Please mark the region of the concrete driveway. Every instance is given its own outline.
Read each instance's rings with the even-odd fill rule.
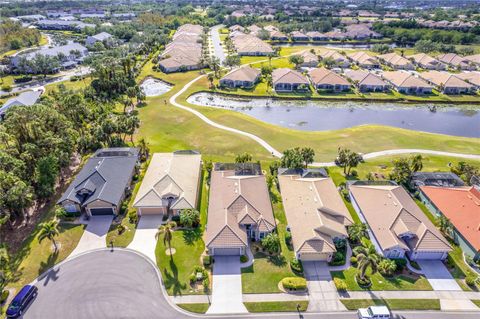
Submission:
[[[162,223],[162,215],[146,215],[141,217],[138,223],[133,240],[128,246],[128,248],[140,252],[148,257],[156,264],[155,248],[156,248],[157,241],[155,237],[158,228]]]
[[[215,260],[213,267],[212,302],[207,312],[207,314],[247,313],[248,312],[243,303],[240,264],[239,256],[219,256],[214,258]]]
[[[462,290],[443,263],[442,261],[436,260],[417,260],[417,262],[420,266],[425,276],[434,290],[453,291],[462,291]]]
[[[345,311],[346,309],[342,303],[340,302],[338,294],[326,262],[314,261],[304,261],[303,265],[305,277],[307,281],[308,292],[310,300],[307,311],[312,312],[339,311]]]
[[[93,249],[104,248],[106,247],[106,236],[107,234],[113,219],[113,216],[92,216],[88,222],[87,226],[79,242],[76,247],[72,252],[69,257],[69,258]]]

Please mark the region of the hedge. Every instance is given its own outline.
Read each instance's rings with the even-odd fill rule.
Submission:
[[[287,277],[281,280],[281,282],[283,287],[288,290],[305,290],[307,287],[306,281],[304,278],[296,277]]]

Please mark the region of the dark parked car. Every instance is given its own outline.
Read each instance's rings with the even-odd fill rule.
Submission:
[[[10,304],[6,312],[7,318],[16,318],[22,315],[24,311],[30,302],[37,296],[38,292],[38,288],[32,285],[25,285],[14,298]]]

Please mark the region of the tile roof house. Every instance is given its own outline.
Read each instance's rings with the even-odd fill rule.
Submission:
[[[259,38],[255,36],[250,34],[244,35],[239,35],[232,37],[232,41],[239,56],[265,56],[270,55],[274,53],[274,51],[270,44],[263,41]]]
[[[309,41],[309,37],[305,34],[299,31],[294,31],[290,33],[290,38],[291,36],[292,41]]]
[[[418,206],[403,187],[393,184],[380,185],[357,181],[348,186],[352,203],[361,220],[367,224],[370,237],[378,252],[386,258],[402,258],[406,255],[412,260],[422,259],[437,260],[445,260],[451,248],[448,242]]]
[[[339,67],[346,68],[350,66],[350,61],[343,55],[337,51],[335,50],[327,50],[319,52],[319,55],[322,60],[327,59],[332,59],[335,63],[335,65]]]
[[[171,153],[154,153],[133,203],[133,207],[137,209],[138,215],[167,214],[177,215],[182,209],[197,209],[201,170],[201,156],[198,152],[192,151],[179,151]]]
[[[415,68],[413,64],[407,59],[395,53],[386,53],[388,54],[378,55],[377,58],[378,59],[387,65],[397,70],[414,70]]]
[[[309,31],[311,32],[307,32],[306,34],[312,42],[313,41],[321,41],[328,40],[328,36],[327,38],[324,34],[317,31]]]
[[[253,87],[258,80],[261,74],[260,70],[250,67],[249,65],[237,68],[231,71],[221,78],[219,82],[221,86],[229,87],[231,88],[242,87],[249,88]]]
[[[297,259],[304,261],[330,261],[336,250],[334,242],[336,238],[347,238],[347,232],[345,227],[353,223],[350,215],[333,181],[324,173],[309,174],[307,170],[288,170],[280,169],[278,177],[283,203],[288,225],[291,232],[294,251]]]
[[[277,30],[274,30],[270,32],[270,36],[271,40],[280,41],[288,41],[288,39],[287,35]]]
[[[352,24],[347,26],[345,34],[347,38],[359,40],[363,40],[371,38],[380,38],[383,36],[382,35],[372,30],[371,31],[370,25],[362,23],[358,24]]]
[[[269,32],[279,31],[280,30],[276,27],[272,25],[268,25],[264,27],[265,30]]]
[[[14,106],[30,106],[35,104],[41,96],[42,92],[41,90],[36,90],[38,91],[26,91],[21,93],[17,96],[11,98],[6,101],[0,109],[0,120],[4,117],[7,110]]]
[[[88,216],[99,215],[114,215],[118,214],[126,195],[130,190],[131,181],[137,170],[139,155],[139,148],[107,148],[97,150],[93,156],[88,160],[74,180],[63,194],[57,203],[63,206],[67,212],[71,213],[80,212],[85,212]]]
[[[377,59],[363,51],[357,51],[357,52],[346,54],[349,59],[360,67],[368,69],[378,68],[381,66],[380,65]]]
[[[473,85],[478,88],[480,88],[480,72],[461,72],[463,73],[456,74],[456,76],[465,81]]]
[[[454,68],[462,70],[475,70],[476,68],[475,64],[471,61],[454,53],[448,53],[437,56],[438,60],[447,64]]]
[[[317,67],[319,60],[316,54],[313,53],[307,50],[305,50],[295,55],[301,56],[303,59],[303,63],[302,63],[298,66],[307,68],[308,67]]]
[[[474,91],[474,86],[459,78],[456,75],[445,72],[437,71],[420,72],[420,76],[428,82],[438,87],[443,93],[448,94],[462,94],[469,93]]]
[[[414,172],[410,180],[410,185],[413,189],[417,189],[421,186],[428,186],[451,187],[457,187],[465,185],[463,181],[455,174],[451,172]]]
[[[332,40],[339,40],[346,39],[346,34],[339,30],[334,30],[327,32],[322,35],[327,39]]]
[[[91,46],[95,44],[97,42],[102,42],[112,38],[112,35],[106,32],[102,32],[100,33],[92,36],[88,36],[85,41],[85,43],[87,46]]]
[[[464,58],[470,61],[478,66],[480,66],[480,54],[475,54],[477,55],[473,55],[465,56]]]
[[[428,55],[424,53],[420,53],[418,54],[413,55],[406,57],[409,59],[414,63],[420,67],[424,69],[431,70],[445,70],[447,67],[447,65]]]
[[[309,89],[309,82],[300,72],[286,68],[282,68],[273,70],[272,75],[272,82],[274,90],[278,92],[306,91]]]
[[[248,246],[248,239],[260,240],[276,228],[276,224],[267,187],[265,176],[260,173],[260,168],[257,173],[245,172],[240,169],[235,169],[238,164],[233,167],[220,167],[216,165],[211,174],[210,191],[208,211],[208,221],[206,227],[206,245],[210,255],[243,255]]]
[[[237,31],[244,32],[245,30],[245,28],[239,25],[234,25],[230,27],[229,26],[229,30],[232,32]]]
[[[403,71],[389,71],[382,73],[382,77],[393,85],[397,91],[402,93],[409,94],[431,94],[434,87],[425,81],[407,72]]]
[[[323,67],[321,68],[311,69],[308,74],[311,82],[317,90],[329,90],[337,92],[342,91],[348,91],[351,85],[347,80],[338,74]]]
[[[351,69],[345,71],[345,76],[351,80],[358,88],[362,92],[379,92],[386,91],[390,89],[390,85],[377,75],[376,75],[365,70],[349,70]]]
[[[247,28],[247,29],[250,33],[251,34],[256,36],[258,33],[258,32],[262,30],[262,28],[254,24],[255,25],[252,25],[248,27]]]
[[[420,188],[422,201],[425,203],[428,209],[438,216],[444,216],[449,219],[453,226],[453,231],[452,236],[454,240],[461,248],[464,252],[475,260],[480,259],[480,192],[474,186],[466,187],[449,187],[421,186]]]

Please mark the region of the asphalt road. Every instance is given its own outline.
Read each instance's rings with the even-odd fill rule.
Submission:
[[[225,26],[221,25],[217,25],[212,27],[210,31],[210,35],[214,49],[215,56],[220,59],[220,63],[222,66],[224,62],[226,57],[222,47],[220,38],[219,29],[220,29]]]
[[[132,251],[116,249],[113,253],[107,249],[96,251],[79,256],[59,265],[39,278],[35,285],[39,288],[39,293],[22,318],[29,319],[33,318],[38,319],[73,319],[146,318],[170,319],[205,318],[227,318],[223,315],[195,315],[184,312],[173,306],[166,300],[156,267],[147,259]],[[228,318],[277,318],[294,319],[302,318],[309,319],[350,319],[357,318],[355,313],[349,312],[341,313],[300,314],[253,314],[228,316]],[[396,314],[396,318],[417,319],[469,319],[478,318],[480,312],[468,313],[410,312]]]

